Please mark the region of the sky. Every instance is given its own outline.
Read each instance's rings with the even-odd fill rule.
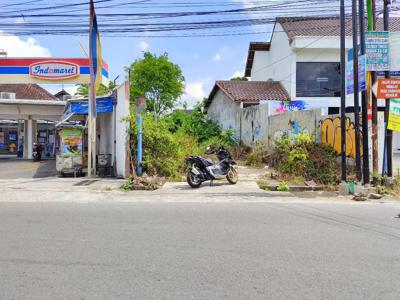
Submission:
[[[186,90],[181,100],[193,104],[208,96],[216,80],[225,80],[238,76],[243,76],[249,44],[250,41],[267,41],[270,34],[266,33],[245,35],[209,37],[159,38],[146,37],[146,34],[141,37],[111,37],[101,36],[102,50],[103,59],[109,63],[109,79],[113,80],[118,76],[117,82],[121,83],[126,77],[124,69],[129,64],[143,55],[143,51],[149,51],[156,54],[168,53],[170,60],[180,66],[185,78]],[[0,48],[7,52],[9,57],[86,57],[82,47],[88,50],[88,36],[49,36],[45,35],[21,36],[15,36],[0,27]],[[64,87],[68,91],[74,94],[75,86],[54,84],[56,85],[45,85],[48,90],[54,93]],[[226,2],[228,4],[237,2],[235,8],[243,7],[248,4],[248,0],[217,0],[222,4]],[[271,31],[271,25],[266,25],[261,27],[241,29],[248,32]],[[24,25],[25,19],[21,13],[21,17],[12,21]],[[54,0],[50,4],[65,4],[66,0]],[[16,1],[3,0],[0,4],[8,4]],[[156,8],[155,11],[163,11],[164,8]],[[101,34],[101,18],[99,18],[99,26]],[[202,7],[194,9],[201,10],[207,10]],[[196,20],[190,17],[183,20]],[[236,30],[224,30],[231,32]],[[185,10],[183,7],[178,10]],[[161,0],[156,0],[159,4]]]
[[[166,32],[150,32],[151,24],[169,26],[175,22],[189,22],[228,21],[228,27],[236,20],[242,22],[268,19],[273,20],[275,16],[292,16],[333,14],[338,11],[339,0],[95,0],[102,46],[102,56],[109,64],[109,79],[113,80],[118,77],[117,84],[126,79],[125,66],[142,57],[145,50],[158,55],[167,52],[171,61],[180,66],[183,72],[186,87],[181,102],[185,101],[192,105],[208,96],[216,80],[228,80],[233,77],[243,76],[245,67],[249,43],[253,41],[268,41],[273,27],[271,22],[253,23],[243,26],[190,30]],[[0,49],[5,50],[9,57],[85,57],[88,47],[88,33],[65,35],[38,35],[33,32],[36,24],[40,23],[39,27],[52,29],[56,28],[67,29],[77,26],[86,32],[89,22],[89,11],[88,0],[1,0],[0,5]],[[112,25],[116,29],[122,23],[129,28],[141,27],[142,33],[132,32],[113,33],[107,32]],[[76,90],[76,86],[55,84],[44,87],[54,94],[63,88],[73,94]],[[197,13],[183,16],[163,18],[143,16],[144,13],[161,14],[180,12]],[[185,35],[202,34],[200,35],[216,34],[220,36],[170,38],[153,36],[172,34]],[[198,12],[237,10],[245,9],[252,9],[248,11],[198,15]],[[23,35],[25,30],[30,31],[31,35]],[[263,10],[252,10],[263,6]],[[143,14],[137,17],[131,14]]]

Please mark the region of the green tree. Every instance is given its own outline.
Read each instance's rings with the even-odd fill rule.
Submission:
[[[96,93],[97,96],[103,96],[109,94],[116,86],[116,84],[112,81],[110,81],[108,86],[107,86],[101,83]],[[78,96],[85,97],[85,98],[89,97],[89,84],[77,84],[77,88],[78,87],[76,94],[75,92],[75,96]]]
[[[159,56],[145,51],[143,58],[138,59],[130,65],[131,101],[133,101],[138,96],[144,95],[147,99],[147,110],[154,113],[154,117],[156,120],[159,115],[168,110],[173,108],[179,98],[184,92],[184,79],[180,67],[169,60],[167,52]]]
[[[232,81],[248,81],[248,78],[246,77],[235,77],[230,79]]]

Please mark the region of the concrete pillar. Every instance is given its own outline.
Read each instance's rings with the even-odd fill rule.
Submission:
[[[33,158],[32,153],[33,155],[33,143],[35,142],[36,138],[36,121],[29,119],[28,120],[24,120],[24,151],[23,149],[24,154],[24,156],[23,154],[24,159],[31,159]]]
[[[28,159],[28,134],[27,136],[28,128],[28,120],[24,120],[24,128],[23,147],[23,159]]]

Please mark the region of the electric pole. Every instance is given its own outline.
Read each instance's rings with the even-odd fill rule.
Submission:
[[[356,172],[357,182],[361,182],[362,178],[361,169],[360,144],[360,126],[359,117],[360,113],[359,100],[359,94],[358,57],[358,43],[357,4],[357,0],[352,0],[352,20],[353,42],[353,58],[354,80],[354,116],[355,136],[356,158]]]
[[[384,155],[385,157],[384,162],[383,175],[387,175],[389,177],[393,177],[392,162],[392,130],[388,130],[388,125],[390,105],[390,99],[386,99],[385,116],[385,122],[386,126],[385,131],[385,151]],[[389,8],[390,0],[384,0],[384,12],[383,16],[384,26],[384,31],[390,31],[389,18]],[[390,78],[390,71],[385,71],[385,78]]]
[[[346,48],[345,41],[346,43],[345,24],[345,0],[340,0],[340,53],[340,60],[341,82],[341,179],[344,184],[347,180],[346,157]]]
[[[369,151],[368,120],[368,103],[367,92],[365,89],[362,93],[362,136],[363,158],[363,182],[365,186],[368,186],[370,182],[369,157]],[[361,55],[365,55],[366,46],[365,45],[365,13],[364,0],[359,0],[359,4],[360,36],[360,49]]]

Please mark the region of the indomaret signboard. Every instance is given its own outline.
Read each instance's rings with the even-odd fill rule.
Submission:
[[[90,62],[88,58],[0,58],[0,83],[40,83],[44,84],[49,83],[90,83]],[[108,80],[108,66],[103,60],[102,73],[102,82],[107,84]]]

